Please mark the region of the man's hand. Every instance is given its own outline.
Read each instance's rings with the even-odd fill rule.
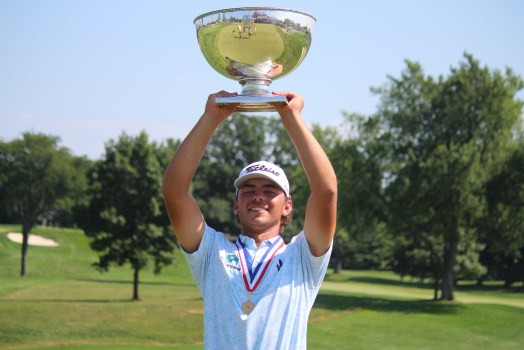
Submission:
[[[272,92],[274,95],[285,96],[288,102],[287,104],[283,103],[271,103],[277,110],[281,117],[287,114],[287,113],[291,113],[296,112],[301,113],[304,106],[304,102],[303,97],[296,93],[291,91],[285,92]]]
[[[217,124],[219,124],[233,113],[238,105],[238,103],[230,104],[225,104],[221,105],[216,103],[216,97],[226,97],[237,96],[237,93],[230,93],[223,90],[222,91],[209,95],[207,102],[206,102],[204,115],[208,117],[212,118],[216,120]]]

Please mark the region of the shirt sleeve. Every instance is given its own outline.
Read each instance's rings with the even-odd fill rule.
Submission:
[[[303,231],[300,234],[293,238],[294,243],[298,245],[298,249],[300,250],[302,259],[302,267],[307,281],[310,288],[319,288],[325,276],[328,266],[332,250],[333,241],[326,253],[321,256],[317,257],[312,254]]]
[[[205,284],[211,253],[214,245],[213,241],[216,237],[217,232],[206,224],[205,225],[204,232],[198,248],[194,253],[187,253],[182,249],[183,252],[194,280],[201,292],[205,289]]]

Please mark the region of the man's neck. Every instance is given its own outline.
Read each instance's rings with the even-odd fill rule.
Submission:
[[[277,230],[270,230],[259,233],[254,233],[249,231],[245,229],[242,229],[242,235],[252,238],[255,242],[257,249],[263,241],[279,236],[279,231]]]

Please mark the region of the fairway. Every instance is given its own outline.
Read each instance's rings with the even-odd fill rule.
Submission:
[[[17,232],[17,227],[0,225],[0,349],[202,349],[203,303],[181,255],[177,253],[177,264],[166,269],[158,276],[147,270],[141,274],[140,301],[132,303],[132,271],[128,268],[115,268],[102,275],[89,265],[96,260],[96,254],[90,250],[85,236],[77,230],[37,227],[33,232],[59,242],[59,247],[30,247],[28,255],[28,274],[25,278],[18,277],[20,245],[7,239],[7,232]],[[411,281],[401,281],[392,273],[380,271],[346,271],[338,275],[328,274],[311,314],[309,322],[308,349],[518,349],[524,344],[524,296],[520,287],[509,290],[494,286],[483,289],[474,288],[468,284],[458,288],[456,303],[433,302],[431,287]]]

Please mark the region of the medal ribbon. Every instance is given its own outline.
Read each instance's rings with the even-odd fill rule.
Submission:
[[[236,244],[240,259],[244,283],[249,293],[255,291],[263,278],[277,252],[285,246],[285,243],[280,235],[265,252],[261,260],[253,270],[253,262],[249,253],[244,243],[238,237]],[[247,278],[249,273],[249,279]]]

